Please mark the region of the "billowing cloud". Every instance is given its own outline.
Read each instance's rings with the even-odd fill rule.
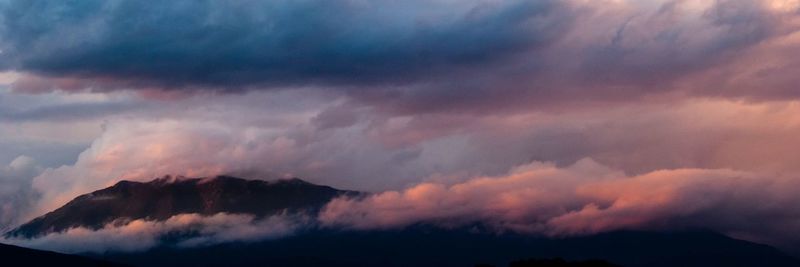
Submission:
[[[205,217],[193,214],[176,215],[164,221],[135,220],[114,222],[99,230],[78,228],[33,239],[10,239],[5,241],[21,245],[65,252],[139,251],[161,245],[185,247],[209,245],[234,241],[256,241],[283,237],[305,228],[372,230],[397,229],[411,225],[428,224],[448,228],[481,224],[491,231],[553,236],[575,236],[618,230],[710,229],[737,237],[776,245],[789,249],[797,249],[800,239],[784,233],[800,231],[800,208],[796,204],[800,199],[791,189],[800,186],[800,181],[794,176],[770,176],[727,169],[678,169],[660,170],[632,176],[599,164],[591,159],[583,159],[570,166],[559,167],[552,163],[534,162],[516,167],[505,174],[497,176],[467,177],[458,182],[424,182],[399,191],[385,191],[361,198],[342,197],[332,201],[317,215],[280,215],[260,220],[249,215],[221,214]]]
[[[19,156],[6,166],[0,166],[0,232],[7,230],[17,224],[21,218],[31,207],[35,205],[38,198],[37,192],[31,188],[31,184],[32,178],[40,174],[42,167],[37,164],[32,158],[25,156]]]
[[[23,246],[68,253],[102,252],[113,251],[133,252],[142,251],[158,246],[195,247],[235,241],[240,242],[249,242],[284,237],[292,234],[298,229],[306,225],[305,219],[300,216],[278,215],[262,219],[257,219],[250,215],[221,213],[209,216],[203,216],[196,214],[180,214],[163,221],[138,220],[113,222],[98,230],[92,230],[84,228],[73,228],[67,231],[59,233],[53,233],[36,239],[5,239],[4,242]]]
[[[226,174],[262,179],[297,176],[310,181],[347,189],[377,191],[400,188],[423,181],[452,181],[479,175],[500,175],[512,167],[534,161],[546,161],[565,166],[587,157],[607,166],[633,175],[661,169],[730,169],[778,175],[797,173],[795,146],[800,129],[797,102],[758,104],[724,101],[690,101],[671,106],[669,110],[650,104],[621,106],[604,110],[577,110],[558,114],[536,113],[508,116],[443,115],[408,117],[388,117],[359,110],[338,111],[338,104],[318,108],[314,111],[261,112],[249,105],[233,106],[229,104],[244,100],[273,101],[258,95],[248,94],[218,103],[195,107],[192,100],[186,105],[140,114],[135,118],[124,117],[105,122],[103,132],[78,158],[75,163],[50,168],[34,179],[32,186],[43,195],[38,207],[28,215],[35,216],[58,207],[78,195],[105,187],[124,179],[145,181],[168,174],[193,177]],[[358,118],[329,116],[331,112],[358,112]],[[326,127],[320,120],[335,121]]]
[[[797,242],[784,239],[779,233],[796,228],[796,199],[785,188],[795,188],[798,173],[793,148],[800,130],[797,102],[752,103],[712,100],[688,101],[664,110],[664,105],[647,103],[609,108],[503,116],[445,115],[387,117],[333,104],[308,113],[307,109],[249,118],[244,116],[253,106],[231,106],[227,101],[283,102],[257,93],[217,98],[221,103],[176,111],[167,106],[154,114],[170,114],[171,118],[149,118],[146,112],[138,118],[118,118],[105,124],[103,132],[73,164],[48,169],[32,180],[31,185],[39,198],[18,217],[26,220],[58,207],[78,195],[109,186],[123,179],[144,181],[166,174],[201,176],[231,174],[258,179],[297,176],[313,182],[377,193],[364,201],[336,200],[319,219],[330,225],[368,229],[403,226],[419,222],[441,223],[446,226],[485,221],[502,229],[553,235],[590,233],[631,228],[706,227],[755,240],[779,244]],[[182,101],[199,101],[193,97]]]
[[[476,177],[456,184],[422,183],[400,191],[388,191],[360,199],[341,198],[332,201],[320,215],[320,220],[324,225],[367,230],[399,228],[415,224],[426,223],[449,227],[462,227],[480,223],[498,231],[509,231],[550,236],[579,235],[626,229],[707,229],[781,245],[797,245],[800,241],[783,233],[800,231],[800,207],[794,204],[800,199],[793,191],[800,183],[796,177],[766,177],[744,172],[722,169],[683,169],[661,170],[635,176],[629,176],[620,171],[607,168],[588,158],[567,167],[558,169],[554,164],[535,162],[515,168],[505,175],[492,177]]]

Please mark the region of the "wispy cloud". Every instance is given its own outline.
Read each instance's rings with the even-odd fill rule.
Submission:
[[[257,219],[250,215],[220,213],[209,216],[203,216],[195,214],[183,214],[174,216],[164,221],[137,220],[129,221],[120,220],[109,224],[98,230],[92,230],[84,228],[73,228],[65,232],[49,234],[40,238],[30,239],[5,239],[4,242],[23,246],[69,253],[102,252],[113,251],[132,252],[143,251],[158,246],[192,247],[212,245],[227,242],[251,242],[284,237],[292,234],[306,224],[305,219],[298,215],[278,215],[262,219]]]

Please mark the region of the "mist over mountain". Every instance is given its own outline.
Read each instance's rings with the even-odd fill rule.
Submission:
[[[100,229],[111,223],[124,224],[128,221],[138,220],[163,221],[177,215],[186,214],[194,214],[208,216],[220,213],[253,215],[257,219],[276,214],[315,214],[327,203],[335,197],[344,196],[356,196],[362,193],[353,191],[339,190],[331,187],[312,184],[296,178],[276,181],[247,180],[228,176],[220,176],[208,178],[190,178],[166,176],[146,183],[127,181],[122,181],[110,187],[80,196],[59,208],[20,226],[6,234],[7,237],[18,237],[31,238],[79,227],[94,230]]]
[[[517,266],[548,266],[552,264],[594,264],[598,266],[798,266],[800,261],[772,247],[732,238],[711,231],[691,229],[665,232],[621,231],[573,237],[550,237],[494,230],[489,226],[481,224],[453,227],[424,223],[402,228],[384,229],[350,229],[318,224],[314,220],[298,221],[273,221],[294,214],[305,214],[312,217],[336,197],[359,198],[367,194],[308,183],[297,178],[277,181],[248,180],[227,176],[204,178],[190,178],[166,176],[149,182],[122,181],[110,187],[77,197],[62,207],[33,220],[6,234],[8,240],[27,241],[32,245],[59,250],[65,247],[98,246],[102,249],[73,250],[83,256],[98,259],[100,263],[118,262],[135,266],[321,266],[470,266],[505,266],[512,261]],[[150,240],[137,247],[120,247],[118,243],[136,244],[142,240]],[[540,259],[563,258],[570,261]],[[600,258],[607,261],[586,261]]]

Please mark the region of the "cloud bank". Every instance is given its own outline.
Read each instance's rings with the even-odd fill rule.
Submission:
[[[616,230],[709,229],[736,236],[785,245],[797,245],[797,240],[784,234],[799,231],[800,208],[792,204],[799,200],[792,189],[800,184],[796,177],[762,177],[751,173],[722,169],[683,169],[661,170],[634,176],[629,176],[585,158],[568,167],[560,168],[551,163],[535,162],[515,168],[505,175],[493,177],[477,177],[456,184],[422,183],[403,190],[379,193],[362,200],[342,198],[332,201],[320,215],[320,221],[325,225],[366,230],[400,228],[415,224],[426,223],[449,227],[461,227],[479,223],[495,230],[552,236],[584,235]]]
[[[446,228],[457,228],[480,224],[491,232],[508,232],[555,237],[586,235],[617,230],[660,230],[709,229],[740,238],[777,245],[785,249],[797,249],[800,239],[784,234],[800,230],[800,208],[795,205],[800,199],[792,190],[800,185],[796,176],[763,176],[752,173],[727,169],[680,169],[660,170],[632,176],[600,164],[590,159],[583,159],[570,166],[559,167],[552,163],[534,162],[516,167],[503,175],[464,178],[460,183],[425,182],[397,191],[385,191],[362,198],[344,197],[332,200],[319,214],[295,215],[279,215],[259,220],[250,215],[222,213],[205,217],[194,214],[176,215],[164,221],[135,220],[114,222],[99,230],[76,228],[34,239],[10,239],[5,241],[20,245],[71,253],[117,251],[132,252],[145,250],[158,246],[196,247],[229,242],[250,242],[286,237],[302,229],[346,229],[364,231],[398,229],[413,225],[425,224]]]
[[[711,177],[719,176],[717,170],[740,172],[767,185],[777,179],[791,181],[798,172],[793,148],[800,130],[797,115],[799,105],[794,102],[757,104],[723,101],[690,101],[666,110],[657,105],[632,105],[597,111],[574,111],[557,114],[537,113],[514,116],[457,116],[391,117],[359,112],[356,118],[328,113],[349,113],[336,104],[300,115],[277,114],[283,121],[264,115],[251,119],[240,115],[251,107],[232,108],[225,112],[217,111],[228,103],[206,106],[189,112],[192,116],[176,115],[171,119],[119,119],[104,125],[105,130],[73,164],[46,169],[29,182],[36,195],[27,200],[34,205],[20,209],[15,223],[20,223],[63,205],[75,196],[112,185],[120,180],[147,181],[165,173],[192,177],[231,174],[257,179],[296,177],[341,188],[376,192],[393,191],[427,182],[440,186],[463,183],[474,177],[499,177],[507,174],[509,169],[532,162],[551,162],[556,168],[565,168],[585,157],[618,172],[617,177],[636,177],[664,170],[708,170]],[[571,187],[553,206],[567,205],[583,198]],[[706,187],[703,174],[684,180],[675,178],[675,183],[698,181],[700,187]],[[762,186],[724,188],[735,191],[758,191]],[[781,202],[787,213],[797,206],[789,202]],[[728,193],[721,189],[708,194],[723,197]],[[575,181],[572,187],[579,187],[587,181]],[[739,205],[743,213],[752,206]],[[231,97],[254,99],[255,95]],[[464,211],[480,213],[478,208]],[[720,186],[728,180],[718,179]],[[753,225],[753,229],[770,227]],[[581,202],[580,208],[592,202]],[[649,179],[632,179],[645,182]]]
[[[83,253],[90,252],[101,253],[110,251],[133,252],[143,251],[158,246],[192,247],[205,246],[228,242],[251,242],[284,237],[292,234],[297,230],[305,225],[304,219],[298,216],[278,215],[262,219],[256,219],[251,215],[219,213],[211,216],[203,216],[196,214],[183,214],[174,216],[164,221],[135,220],[131,221],[115,221],[98,230],[92,230],[84,228],[73,228],[65,232],[49,234],[40,238],[30,239],[7,239],[2,241],[21,246],[57,251],[65,253]]]

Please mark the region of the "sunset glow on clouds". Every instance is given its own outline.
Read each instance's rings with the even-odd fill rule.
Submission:
[[[477,177],[462,183],[447,185],[436,183],[425,183],[400,191],[389,191],[372,196],[364,200],[340,199],[333,201],[319,218],[325,224],[362,229],[375,229],[401,227],[421,222],[437,223],[452,227],[483,223],[500,231],[510,231],[555,236],[568,236],[624,229],[679,229],[699,227],[747,237],[759,236],[782,242],[796,242],[783,233],[799,231],[796,219],[800,210],[791,206],[799,200],[791,189],[799,185],[796,177],[765,178],[748,173],[722,169],[685,169],[661,170],[635,176],[626,176],[623,172],[610,169],[589,159],[585,159],[565,168],[558,168],[550,164],[534,163],[518,167],[505,176],[491,177]],[[761,229],[752,229],[755,221],[761,225]]]
[[[792,0],[587,0],[495,1],[486,0],[340,1],[168,1],[143,4],[139,1],[64,1],[0,0],[0,229],[12,227],[55,208],[77,196],[124,180],[146,181],[168,174],[198,177],[227,174],[256,179],[298,177],[320,184],[375,193],[363,199],[336,199],[318,216],[302,223],[358,229],[396,228],[423,222],[449,227],[483,222],[497,230],[556,236],[585,234],[623,229],[703,228],[800,251],[800,236],[784,234],[800,231],[800,201],[793,190],[800,185],[800,59],[800,3]],[[169,222],[139,222],[151,229],[170,228]],[[77,229],[52,240],[64,240],[85,230]],[[255,220],[223,214],[250,226]],[[100,231],[130,231],[111,227]]]

